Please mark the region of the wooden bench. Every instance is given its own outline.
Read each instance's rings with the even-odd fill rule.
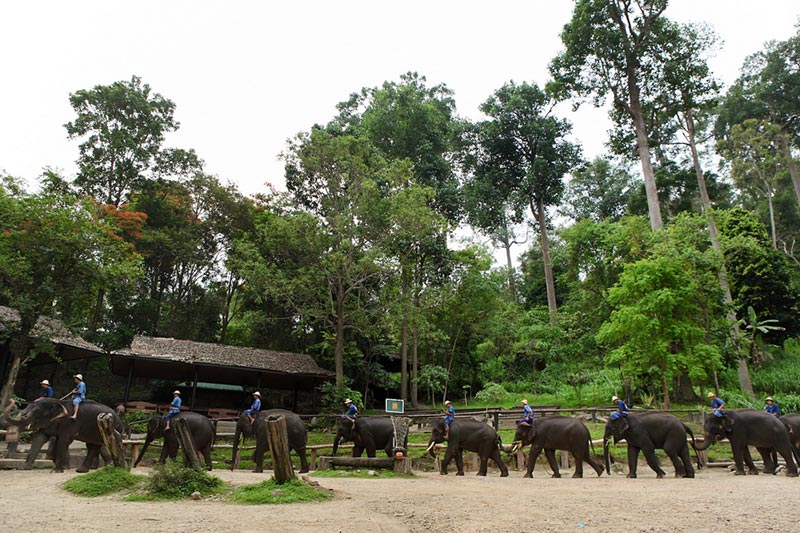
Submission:
[[[221,408],[208,408],[208,417],[212,419],[220,419],[225,418],[234,419],[238,419],[240,415],[240,412],[236,410]]]
[[[124,406],[129,410],[135,410],[150,413],[158,413],[158,405],[154,403],[141,401],[133,401],[128,403]]]

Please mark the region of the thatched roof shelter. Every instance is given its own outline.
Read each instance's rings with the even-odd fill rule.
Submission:
[[[321,382],[332,379],[333,373],[319,367],[310,356],[303,354],[165,338],[136,336],[130,348],[112,352],[112,372],[130,377],[147,377],[195,383],[199,381],[292,390],[303,389],[312,389]]]
[[[71,332],[60,320],[40,315],[30,335],[37,339],[53,343],[56,349],[53,355],[62,360],[74,360],[101,356],[105,353],[103,349],[85,340]],[[8,333],[16,329],[21,321],[20,313],[15,309],[5,306],[0,306],[0,333]]]

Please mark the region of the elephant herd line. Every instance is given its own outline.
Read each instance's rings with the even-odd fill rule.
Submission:
[[[646,410],[631,411],[628,416],[607,422],[603,439],[603,466],[590,455],[591,435],[583,421],[571,417],[549,416],[538,418],[532,426],[518,425],[511,451],[515,452],[522,446],[530,446],[525,477],[532,477],[537,457],[544,452],[554,477],[561,477],[554,451],[560,450],[572,453],[575,460],[574,477],[583,477],[583,462],[588,463],[600,477],[604,469],[610,474],[609,442],[627,441],[628,478],[636,478],[639,452],[659,479],[665,477],[655,453],[659,448],[671,459],[677,477],[695,477],[688,445],[695,449],[695,454],[724,439],[729,440],[738,475],[759,473],[749,451],[749,445],[755,447],[763,458],[765,474],[776,473],[778,453],[784,459],[788,476],[797,477],[800,458],[800,414],[791,414],[776,418],[763,411],[748,409],[732,409],[720,417],[707,414],[704,421],[704,441],[698,445],[692,430],[670,413]],[[9,408],[0,415],[0,425],[16,425],[35,432],[24,468],[31,468],[42,446],[53,439],[48,455],[53,461],[55,472],[69,468],[69,445],[76,440],[86,442],[87,454],[77,471],[84,472],[99,466],[99,457],[109,460],[97,424],[97,416],[102,413],[112,413],[116,431],[123,432],[123,423],[110,407],[89,400],[83,403],[76,419],[64,415],[70,403],[52,399],[45,399],[29,404],[22,412]],[[499,436],[493,428],[478,420],[458,418],[447,429],[442,421],[432,427],[427,450],[433,456],[435,444],[447,441],[446,451],[440,465],[440,474],[447,474],[449,464],[455,460],[458,475],[464,475],[463,451],[475,452],[480,460],[478,475],[486,476],[489,458],[496,463],[503,477],[508,476],[508,470],[501,456],[503,447]],[[268,449],[265,420],[271,416],[284,415],[286,423],[289,448],[300,457],[301,473],[309,470],[307,455],[307,430],[301,418],[289,410],[272,409],[259,412],[253,424],[245,414],[237,421],[232,450],[232,465],[243,436],[255,437],[256,445],[253,457],[256,472],[262,472],[264,457]],[[333,455],[337,454],[340,442],[353,442],[353,457],[359,457],[365,452],[372,458],[381,449],[390,457],[397,448],[407,449],[407,439],[401,443],[394,443],[395,429],[389,416],[358,417],[354,423],[341,419],[333,443]],[[215,439],[214,425],[210,419],[198,413],[181,412],[172,419],[185,418],[196,448],[203,457],[207,468],[211,469],[211,449]],[[145,443],[134,462],[136,467],[155,438],[164,438],[160,462],[177,456],[179,445],[173,431],[165,431],[163,417],[155,416],[148,421]]]

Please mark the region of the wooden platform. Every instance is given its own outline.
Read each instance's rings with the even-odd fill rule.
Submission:
[[[11,459],[5,458],[0,458],[0,470],[7,470],[22,469],[25,464],[25,457]],[[53,468],[53,462],[47,459],[38,459],[34,461],[33,468],[39,469],[40,468],[46,468],[50,469]]]

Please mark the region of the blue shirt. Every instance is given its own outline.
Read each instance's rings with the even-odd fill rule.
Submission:
[[[85,382],[81,381],[76,385],[75,389],[77,392],[73,394],[73,398],[76,398],[85,399],[86,393],[86,387]]]
[[[623,400],[618,400],[617,407],[618,410],[622,412],[626,412],[628,411],[628,407],[627,406]]]
[[[253,402],[251,406],[251,410],[255,412],[255,411],[259,411],[261,407],[261,402],[260,398],[256,397]]]
[[[357,416],[358,411],[357,408],[354,403],[351,403],[347,411],[343,416],[344,418],[348,418],[353,419]]]
[[[182,402],[181,398],[179,396],[175,396],[172,401],[170,405],[171,406],[171,410],[180,410],[180,405],[181,407]]]
[[[532,420],[534,416],[533,410],[530,406],[526,404],[523,409],[524,409],[524,414],[526,419],[528,419]]]
[[[48,385],[43,389],[42,396],[44,398],[50,398],[54,397],[54,393],[52,387]]]
[[[720,408],[725,402],[721,399],[719,398],[715,398],[711,401],[711,405],[712,409],[716,410]]]
[[[778,404],[777,403],[773,403],[773,405],[766,405],[764,409],[767,413],[777,416],[780,416],[780,409]]]

